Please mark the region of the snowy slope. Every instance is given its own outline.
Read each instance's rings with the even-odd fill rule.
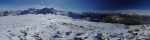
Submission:
[[[137,25],[129,26],[121,24],[102,23],[100,22],[91,22],[83,20],[75,19],[73,19],[67,16],[58,15],[50,14],[44,15],[40,14],[36,15],[32,14],[28,14],[28,15],[11,16],[8,16],[0,17],[0,40],[103,40],[101,39],[105,40],[109,40],[107,39],[114,40],[124,40],[122,39],[128,40],[132,39],[133,40],[142,39],[146,39],[150,38],[150,34],[148,25]]]

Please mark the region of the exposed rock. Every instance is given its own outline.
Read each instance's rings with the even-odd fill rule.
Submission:
[[[79,36],[85,33],[78,33],[75,35]]]
[[[68,36],[73,32],[71,31],[67,32],[66,33],[67,37]]]
[[[84,39],[76,37],[75,36],[74,40],[84,40]]]

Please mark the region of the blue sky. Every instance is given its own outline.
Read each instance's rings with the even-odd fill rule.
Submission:
[[[95,4],[98,2],[96,0],[92,1],[93,0],[0,0],[0,10],[11,10],[9,9],[14,10],[19,10],[31,8],[39,8],[48,7],[52,7],[58,9],[65,10],[78,11],[92,11],[97,10],[97,7],[95,7],[101,5],[99,4]]]
[[[144,0],[130,0],[132,1],[128,0],[120,0],[122,1],[114,0],[0,0],[0,10],[21,10],[31,8],[37,8],[52,7],[58,9],[64,10],[79,11],[95,11],[104,10],[108,8],[113,8],[111,9],[115,8],[113,9],[117,8],[115,9],[120,8],[129,8],[127,7],[131,8],[130,7],[133,8],[150,8],[149,5],[150,5],[150,1],[146,0],[142,1]],[[135,4],[133,5],[132,6],[132,7],[129,5],[131,4]]]
[[[96,9],[102,5],[97,1],[99,0],[61,0],[61,3],[60,0],[55,0],[54,5],[56,7],[69,10],[81,11],[79,10],[84,11],[89,11],[94,10],[92,11],[96,10],[98,10]]]
[[[40,8],[50,5],[52,5],[52,1],[50,0],[0,0],[0,9],[3,10],[11,10],[9,9],[14,10],[20,10],[30,8]]]

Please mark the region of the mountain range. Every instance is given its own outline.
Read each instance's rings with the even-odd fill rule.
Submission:
[[[150,24],[149,26],[150,21],[150,17],[148,14],[144,15],[145,13],[146,12],[132,11],[132,12],[128,10],[129,11],[109,11],[91,12],[77,12],[65,11],[57,10],[53,8],[49,8],[37,9],[32,8],[25,10],[21,10],[1,11],[0,14],[0,40],[150,40]]]
[[[30,9],[19,11],[21,10],[11,11],[2,11],[0,12],[0,16],[11,16],[9,15],[14,16],[20,15],[33,14],[45,14],[43,15],[47,14],[51,14],[60,15],[68,16],[75,19],[79,19],[95,22],[99,22],[114,23],[119,23],[127,25],[135,25],[146,24],[150,24],[150,20],[149,22],[150,18],[150,16],[149,15],[145,15],[135,14],[138,12],[132,12],[134,13],[130,12],[130,13],[126,11],[127,12],[118,11],[120,12],[113,11],[115,12],[110,11],[104,12],[77,12],[65,11],[57,10],[53,8],[45,8],[41,9],[29,8]],[[141,14],[143,14],[142,12]]]

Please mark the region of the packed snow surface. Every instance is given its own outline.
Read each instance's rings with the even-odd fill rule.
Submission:
[[[136,40],[140,39],[145,40],[150,40],[150,27],[147,25],[131,25],[115,24],[109,23],[95,22],[91,22],[83,20],[77,19],[73,19],[67,16],[58,15],[50,14],[43,15],[41,14],[36,15],[32,14],[28,14],[28,15],[10,16],[6,16],[0,17],[0,40]]]

